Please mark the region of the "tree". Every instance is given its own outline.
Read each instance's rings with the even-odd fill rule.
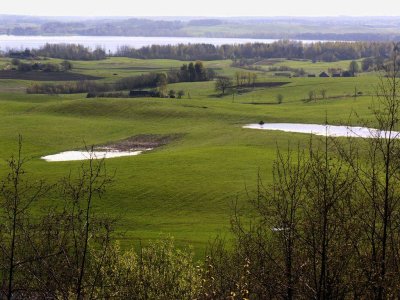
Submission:
[[[370,57],[368,58],[363,59],[361,64],[362,70],[362,71],[366,72],[372,69],[373,69],[374,63],[374,59]]]
[[[15,58],[14,57],[11,61],[12,65],[17,66],[21,63],[19,59]]]
[[[180,99],[185,95],[185,91],[183,90],[179,90],[177,94],[178,98],[179,99]]]
[[[157,76],[156,83],[158,91],[160,95],[160,97],[166,97],[167,95],[167,87],[168,83],[167,76],[165,73],[158,73]]]
[[[72,63],[70,61],[66,60],[64,60],[61,64],[62,70],[64,71],[68,71],[72,69],[73,67]]]
[[[29,218],[30,220],[29,210],[32,204],[40,198],[45,193],[46,189],[42,181],[32,184],[26,180],[26,174],[24,168],[26,161],[22,156],[22,137],[19,135],[18,156],[12,156],[8,161],[8,166],[9,172],[5,180],[1,181],[0,198],[1,215],[2,221],[0,229],[0,236],[1,266],[3,270],[3,279],[7,284],[7,289],[3,292],[5,297],[10,300],[14,299],[14,295],[16,288],[15,278],[19,271],[22,265],[30,260],[39,259],[36,257],[30,257],[25,253],[26,241],[26,230],[29,230]],[[18,288],[26,288],[24,286]]]
[[[189,62],[188,69],[189,81],[193,82],[194,81],[196,80],[196,70],[194,65],[192,61],[190,64]]]
[[[276,97],[276,100],[278,104],[281,104],[283,101],[284,96],[282,94],[278,94]]]
[[[215,84],[215,90],[221,92],[223,96],[224,95],[226,90],[232,86],[232,82],[231,78],[223,76],[219,76],[216,81]]]
[[[311,101],[316,100],[316,94],[314,90],[310,90],[308,93],[308,100]]]
[[[327,90],[326,89],[322,89],[320,92],[322,99],[325,99],[327,94]]]
[[[174,90],[170,90],[168,93],[169,98],[175,98],[176,96],[176,91]]]
[[[354,60],[350,62],[349,67],[349,72],[353,75],[351,76],[355,76],[357,72],[358,73],[360,69],[359,64],[355,61]]]
[[[198,81],[204,81],[206,78],[206,69],[204,67],[203,63],[200,61],[196,61],[194,66],[195,72],[195,80]]]
[[[189,81],[189,77],[188,66],[187,64],[183,64],[180,69],[180,80],[183,81]]]
[[[255,84],[257,80],[257,74],[255,73],[251,73],[251,81],[254,89],[255,85]]]

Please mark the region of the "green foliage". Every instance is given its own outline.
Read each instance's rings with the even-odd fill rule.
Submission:
[[[176,91],[174,90],[169,90],[168,94],[169,98],[176,98]]]
[[[185,95],[185,91],[184,90],[180,90],[177,92],[177,96],[179,100],[180,99]]]
[[[162,84],[167,84],[167,78],[165,73],[154,73],[153,72],[146,74],[142,74],[138,76],[132,76],[123,78],[117,81],[115,85],[117,90],[139,89],[146,88],[156,88],[159,84],[164,83]]]
[[[282,94],[278,94],[276,97],[276,100],[278,104],[281,104],[283,102],[283,98],[284,98]]]
[[[34,84],[26,89],[27,94],[63,94],[86,93],[95,93],[104,92],[108,91],[113,90],[113,86],[97,83],[93,81],[77,81],[75,82],[69,82],[62,84],[53,84],[49,83],[41,84]]]
[[[16,58],[14,58],[11,60],[11,64],[15,66],[18,66],[20,64],[20,60]]]
[[[107,255],[107,262],[101,269],[100,277],[102,280],[102,287],[96,290],[96,295],[98,298],[143,299],[195,299],[201,284],[199,271],[194,265],[193,256],[190,250],[177,250],[172,239],[168,239],[152,242],[148,245],[141,248],[139,252],[133,251],[122,252],[118,246],[113,248]]]
[[[221,92],[222,95],[224,95],[228,88],[232,87],[233,84],[231,78],[223,76],[218,76],[215,82],[215,90]]]
[[[359,64],[355,61],[354,60],[350,62],[349,67],[349,72],[353,75],[351,76],[355,76],[355,74],[357,74],[360,70]]]
[[[32,50],[32,53],[37,56],[57,58],[68,60],[101,60],[106,58],[106,54],[104,49],[98,47],[94,50],[91,49],[78,44],[47,44],[42,47],[38,49]]]
[[[348,42],[320,42],[308,44],[304,44],[300,42],[288,41],[279,41],[268,44],[260,43],[254,43],[216,46],[209,44],[182,44],[174,46],[169,45],[165,46],[153,46],[137,49],[126,47],[119,49],[115,55],[119,57],[126,57],[146,59],[166,59],[193,60],[244,59],[267,58],[307,59],[315,61],[320,61],[331,62],[341,60],[353,60],[365,57],[369,57],[378,53],[385,58],[389,58],[392,47],[391,43]]]
[[[373,66],[374,68],[375,63],[374,59],[369,57],[370,58],[367,58],[363,59],[361,65],[362,63],[362,67],[361,68],[363,72],[364,70],[364,72],[372,70]]]
[[[62,68],[64,71],[68,71],[72,69],[73,68],[73,64],[69,61],[68,60],[64,60],[61,64]]]

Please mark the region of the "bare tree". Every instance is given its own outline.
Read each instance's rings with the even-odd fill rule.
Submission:
[[[220,91],[222,94],[223,95],[225,94],[226,90],[232,86],[232,81],[229,77],[221,76],[219,77],[217,77],[215,84],[215,89],[216,91]]]
[[[322,89],[321,91],[320,89],[320,92],[322,99],[326,99],[327,91],[326,89]]]
[[[28,228],[31,204],[39,199],[47,190],[42,181],[31,183],[25,179],[26,173],[24,166],[27,160],[22,157],[22,137],[19,135],[18,151],[16,156],[12,156],[7,162],[9,172],[6,178],[1,183],[1,206],[2,212],[1,241],[0,247],[3,259],[2,269],[6,271],[3,275],[3,281],[7,280],[7,289],[2,291],[4,296],[8,299],[14,298],[15,286],[15,276],[20,266],[29,261],[40,259],[37,257],[30,257],[25,248],[25,240],[24,233]],[[23,290],[23,286],[19,287]]]

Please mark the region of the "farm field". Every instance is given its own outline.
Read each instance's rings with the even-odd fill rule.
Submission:
[[[86,94],[62,95],[33,95],[25,93],[25,88],[34,83],[30,80],[0,79],[0,152],[1,164],[17,150],[18,133],[23,136],[23,154],[31,159],[26,170],[36,179],[44,178],[52,184],[70,171],[77,171],[82,162],[48,162],[41,160],[41,156],[120,140],[139,135],[180,135],[179,139],[138,156],[107,159],[107,169],[115,172],[114,182],[108,189],[106,195],[95,204],[97,211],[118,218],[118,231],[122,246],[135,245],[141,240],[156,239],[163,235],[172,235],[179,245],[192,244],[198,255],[202,254],[208,242],[218,235],[229,237],[230,220],[233,202],[237,201],[247,215],[246,200],[256,188],[258,172],[266,185],[271,181],[271,172],[277,146],[282,147],[304,145],[310,136],[303,134],[285,133],[277,131],[261,131],[241,128],[244,124],[260,122],[324,123],[326,118],[333,124],[360,124],[355,114],[367,120],[371,117],[370,108],[378,81],[376,73],[366,73],[357,77],[341,78],[280,78],[261,71],[250,71],[231,67],[231,60],[203,62],[206,67],[214,68],[218,74],[232,76],[239,71],[258,73],[258,82],[284,82],[285,84],[273,87],[250,88],[240,94],[221,96],[214,90],[214,82],[201,82],[169,84],[167,89],[184,90],[186,95],[181,99],[137,98],[86,98]],[[74,61],[73,73],[101,78],[98,82],[112,82],[118,78],[155,71],[167,71],[181,66],[183,62],[174,60],[145,60],[122,58],[109,58],[102,61],[84,62]],[[278,64],[318,72],[333,68],[345,68],[349,62],[344,61],[333,63],[316,64],[283,60]],[[318,98],[309,102],[308,96],[310,91],[314,91]],[[321,90],[327,90],[325,99],[319,96]],[[276,99],[279,93],[284,100],[279,105]],[[2,57],[0,67],[9,62]]]

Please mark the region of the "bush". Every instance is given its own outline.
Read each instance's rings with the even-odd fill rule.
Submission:
[[[102,286],[96,290],[96,298],[107,299],[111,298],[128,299],[195,299],[201,284],[199,270],[194,266],[193,259],[193,253],[189,250],[179,250],[175,247],[172,239],[168,239],[163,241],[153,242],[140,249],[138,253],[134,251],[130,251],[122,253],[118,246],[114,247],[108,254],[106,259],[107,263],[102,266],[100,277],[102,280]]]
[[[113,90],[113,86],[106,84],[101,84],[91,81],[77,81],[75,82],[70,82],[62,84],[51,84],[47,83],[41,84],[35,84],[27,88],[27,94],[62,94],[85,93],[96,93],[109,91]]]
[[[276,97],[276,100],[278,104],[281,104],[283,102],[283,98],[284,98],[282,94],[278,94]]]

